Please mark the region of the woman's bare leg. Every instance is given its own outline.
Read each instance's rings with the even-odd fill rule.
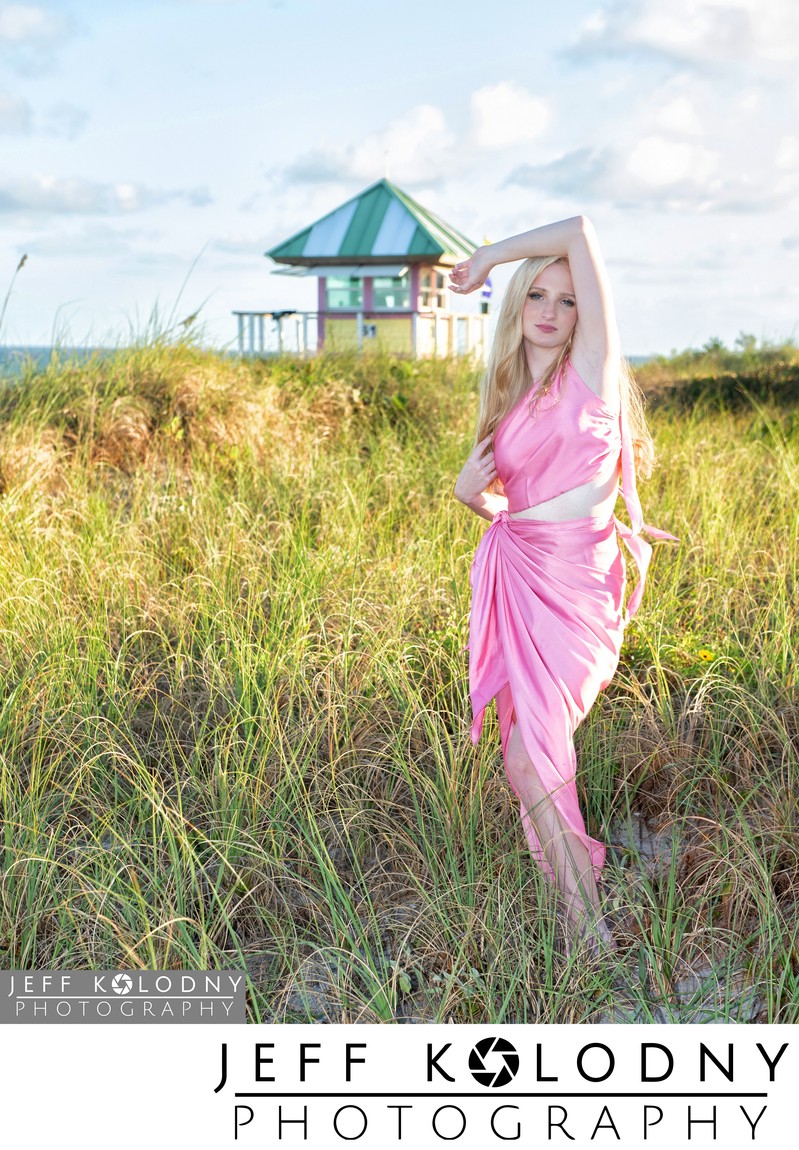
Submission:
[[[576,933],[585,932],[589,942],[593,940],[595,950],[598,939],[613,948],[614,944],[608,928],[597,920],[601,906],[588,848],[576,833],[563,826],[551,795],[543,786],[537,771],[524,746],[517,723],[507,746],[506,769],[524,810],[528,812],[545,857],[552,867],[566,914]]]

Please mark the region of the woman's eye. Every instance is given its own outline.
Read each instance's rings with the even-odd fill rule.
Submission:
[[[536,291],[529,292],[529,298],[534,299],[541,299],[542,297],[541,293]]]
[[[565,299],[562,301],[566,306],[570,307],[574,307],[576,305],[575,304],[574,300],[569,299]]]

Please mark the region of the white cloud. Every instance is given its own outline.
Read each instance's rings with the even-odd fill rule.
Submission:
[[[88,123],[90,118],[88,112],[63,100],[49,109],[43,121],[43,130],[49,135],[61,137],[71,140],[76,138],[81,133]]]
[[[373,179],[381,177],[384,163],[388,164],[390,176],[405,179],[411,182],[422,180],[432,171],[444,171],[447,163],[441,161],[453,148],[456,139],[447,127],[443,111],[439,107],[431,105],[419,105],[408,113],[394,121],[385,132],[371,135],[352,150],[351,167],[353,176],[363,179]]]
[[[577,135],[573,146],[531,168],[516,168],[511,181],[544,189],[572,200],[563,210],[575,210],[579,203],[609,203],[619,207],[652,205],[667,211],[770,211],[795,194],[792,183],[779,180],[793,164],[795,132],[789,84],[784,79],[771,82],[754,76],[744,87],[735,75],[705,74],[684,67],[652,86],[650,70],[627,69],[636,82],[635,90],[609,97],[607,108],[608,129],[597,135]]]
[[[505,148],[525,143],[540,136],[550,123],[550,108],[546,100],[535,96],[522,86],[511,82],[501,82],[494,85],[486,85],[471,94],[471,107],[473,123],[472,130],[476,146],[484,148]]]
[[[752,54],[766,61],[787,62],[799,59],[799,9],[794,0],[737,0],[739,6],[748,11],[750,19],[749,29],[753,37]],[[724,6],[723,0],[712,0],[713,5]]]
[[[33,256],[57,258],[66,256],[70,258],[91,259],[101,257],[129,257],[140,250],[142,241],[163,241],[158,233],[141,229],[120,229],[99,221],[83,224],[78,230],[71,230],[60,221],[57,230],[49,233],[45,232],[26,240],[25,249]]]
[[[20,97],[7,93],[0,92],[0,133],[23,133],[30,130],[32,118],[31,109],[27,102]]]
[[[313,149],[296,158],[285,171],[286,181],[294,183],[373,182],[387,174],[390,179],[407,184],[433,183],[452,171],[455,164],[463,165],[465,158],[458,158],[455,146],[456,138],[447,126],[443,111],[437,106],[425,104],[417,106],[393,121],[385,131],[370,134],[357,144],[337,149]]]
[[[696,63],[714,61],[737,64],[746,61],[762,65],[788,63],[799,59],[799,7],[794,0],[671,0],[667,5],[660,0],[616,0],[583,24],[577,47],[585,51],[612,53],[638,48]]]
[[[785,176],[776,182],[774,189],[777,194],[781,196],[785,196],[793,193],[799,190],[799,173],[795,172]]]
[[[177,199],[182,199],[196,206],[209,202],[210,196],[202,189],[191,189],[183,191],[163,191],[129,183],[101,183],[78,178],[62,178],[46,175],[31,177],[13,177],[0,179],[0,213],[10,213],[72,215],[104,215],[137,211]]]
[[[774,179],[774,169],[766,163],[743,163],[731,147],[709,149],[694,139],[675,139],[653,131],[638,135],[631,131],[629,141],[600,148],[578,147],[540,164],[517,166],[506,179],[504,186],[520,185],[542,197],[553,197],[561,201],[560,212],[594,211],[600,206],[609,204],[620,210],[654,210],[671,213],[746,212],[770,212],[783,205],[790,206],[789,197],[794,194],[799,180],[792,172],[779,181]]]
[[[602,10],[591,14],[584,21],[581,30],[584,36],[600,36],[606,31],[608,23],[607,16]]]
[[[290,184],[371,183],[385,175],[401,184],[431,187],[469,171],[475,147],[496,149],[517,146],[537,137],[546,129],[550,116],[548,104],[519,85],[503,82],[482,87],[471,94],[471,121],[469,129],[460,139],[448,125],[443,109],[433,104],[417,105],[392,121],[385,130],[372,133],[356,144],[336,149],[313,148],[300,155],[285,169],[284,180]]]
[[[671,140],[655,135],[641,139],[628,158],[627,169],[645,185],[661,188],[686,182],[704,186],[717,167],[718,155],[700,146]]]
[[[17,46],[47,44],[61,38],[66,27],[66,21],[56,13],[39,6],[11,3],[0,5],[0,43]]]
[[[794,135],[782,137],[779,143],[775,161],[778,168],[791,168],[799,166],[799,137]]]
[[[650,2],[643,5],[630,27],[629,37],[641,44],[672,51],[676,55],[691,57],[698,55],[740,54],[740,46],[748,31],[748,15],[742,7],[733,3],[721,7],[705,0],[673,0],[668,6]]]
[[[256,237],[250,235],[228,234],[219,237],[213,241],[213,250],[230,255],[244,255],[249,257],[262,254],[270,244],[269,238],[263,235]]]
[[[738,101],[738,105],[741,110],[747,112],[755,111],[762,105],[762,92],[756,89],[750,89],[742,94]]]
[[[660,126],[671,131],[688,135],[702,135],[702,126],[694,106],[687,97],[683,96],[673,99],[662,107],[656,120]]]
[[[89,121],[89,114],[84,110],[65,102],[61,102],[53,106],[43,115],[36,115],[28,102],[22,97],[6,92],[0,92],[0,134],[41,132],[47,135],[69,139],[77,137]]]
[[[617,162],[610,149],[593,149],[589,147],[579,147],[540,164],[524,165],[515,168],[507,177],[505,186],[518,185],[533,189],[541,194],[569,198],[581,196],[586,204],[610,194],[613,185],[612,172]]]

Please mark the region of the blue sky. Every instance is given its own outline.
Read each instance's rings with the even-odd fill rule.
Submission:
[[[207,342],[222,346],[234,339],[233,308],[315,307],[314,282],[272,277],[262,252],[385,175],[475,240],[494,239],[582,211],[594,221],[611,271],[625,350],[635,356],[753,332],[758,338],[799,337],[799,7],[794,0],[575,0],[570,4],[460,2],[383,5],[355,0],[69,0],[37,4],[0,2],[0,299],[22,254],[29,258],[16,281],[1,340],[12,343],[106,343],[143,330],[154,306],[179,319],[199,308]],[[494,274],[500,292],[512,268]]]

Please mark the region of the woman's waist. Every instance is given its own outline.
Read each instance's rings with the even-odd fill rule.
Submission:
[[[545,571],[555,572],[568,582],[574,579],[578,570],[588,577],[590,572],[606,572],[616,564],[620,564],[619,571],[623,571],[624,560],[621,552],[618,523],[612,511],[605,517],[584,517],[554,521],[510,517],[504,508],[495,515],[490,526],[480,539],[470,571],[470,580],[473,590],[486,579],[490,570],[493,574],[487,579],[490,586],[502,568],[497,566],[497,557],[503,555],[515,565],[519,563],[525,579],[544,575]],[[487,593],[485,585],[480,593]]]
[[[614,507],[610,508],[599,513],[560,519],[540,519],[523,516],[512,516],[504,508],[493,517],[488,531],[484,533],[479,546],[490,546],[489,540],[497,528],[502,528],[517,539],[546,550],[560,551],[568,539],[597,543],[609,540],[617,535],[618,522],[614,514]]]
[[[618,476],[615,472],[604,480],[593,480],[561,492],[545,500],[539,500],[523,506],[529,496],[527,492],[508,492],[508,515],[515,520],[532,520],[554,523],[578,519],[596,519],[607,520],[612,514],[618,495]]]

